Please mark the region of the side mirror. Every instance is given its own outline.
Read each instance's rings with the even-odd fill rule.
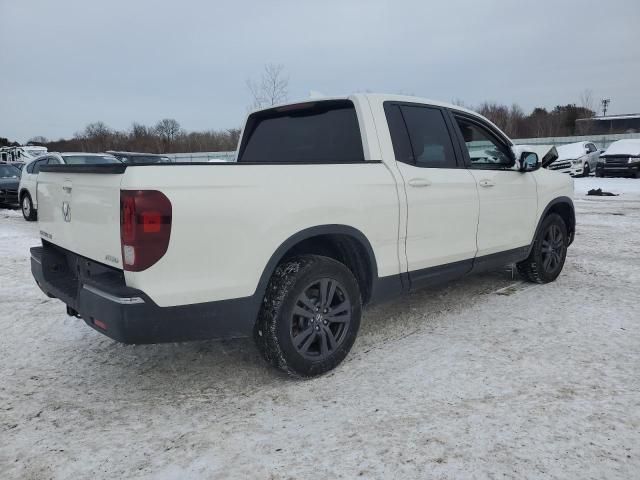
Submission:
[[[521,172],[529,172],[534,171],[540,168],[540,162],[537,154],[533,152],[528,152],[524,151],[526,152],[522,152],[518,160],[518,170]]]

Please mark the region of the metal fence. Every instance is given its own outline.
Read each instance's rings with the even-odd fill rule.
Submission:
[[[558,137],[531,138],[525,139],[514,139],[513,142],[517,145],[551,145],[558,146],[571,143],[587,141],[595,143],[597,147],[604,149],[608,148],[609,145],[615,141],[623,139],[640,139],[640,133],[632,133],[630,134],[616,134],[596,135],[580,136]]]
[[[228,151],[224,152],[201,152],[185,153],[165,154],[174,161],[180,163],[209,162],[231,162],[235,161],[235,151]]]

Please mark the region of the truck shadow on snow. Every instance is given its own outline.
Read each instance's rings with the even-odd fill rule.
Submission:
[[[173,391],[180,395],[187,391],[198,392],[203,385],[213,388],[224,385],[225,391],[231,390],[244,395],[250,390],[285,381],[297,381],[266,365],[250,338],[150,345],[122,345],[89,330],[83,343],[84,357],[90,360],[76,367],[96,369],[94,363],[98,358],[100,362],[100,372],[97,376],[101,383],[107,377],[114,377],[122,385],[143,385],[145,389],[158,390],[163,397]],[[409,294],[389,302],[365,309],[358,338],[344,365],[328,375],[340,375],[341,370],[348,369],[350,363],[366,361],[367,352],[373,348],[394,348],[391,344],[411,334],[430,331],[446,324],[446,313],[461,312],[499,290],[521,280],[513,278],[509,271],[503,270],[468,277],[436,287]],[[87,376],[80,374],[82,378],[96,378],[96,373]]]

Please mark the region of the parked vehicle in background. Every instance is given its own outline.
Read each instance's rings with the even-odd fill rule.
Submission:
[[[20,179],[19,190],[19,199],[25,221],[35,221],[37,217],[38,200],[37,193],[37,185],[40,168],[45,165],[88,165],[111,164],[120,164],[121,162],[114,156],[107,154],[79,153],[75,152],[63,153],[56,153],[52,152],[41,156],[27,163],[23,169]]]
[[[0,206],[12,206],[19,205],[18,191],[21,173],[19,169],[12,164],[4,163],[0,163]]]
[[[43,154],[47,153],[47,148],[39,146],[22,146],[18,147],[0,147],[0,161],[10,162],[8,163],[17,162],[26,163],[34,159]]]
[[[363,94],[272,107],[249,115],[239,145],[237,162],[135,166],[124,164],[91,167],[44,166],[38,185],[42,247],[31,248],[31,270],[42,291],[65,302],[68,314],[81,317],[91,328],[124,343],[149,343],[252,335],[266,360],[289,373],[308,377],[331,370],[345,358],[356,339],[363,305],[471,273],[516,263],[522,276],[531,282],[549,283],[559,276],[575,232],[572,179],[541,169],[539,157],[526,146],[515,146],[494,124],[478,114],[456,106],[413,97]]]
[[[550,169],[570,174],[575,177],[583,176],[587,177],[596,171],[596,167],[601,153],[593,142],[582,141],[563,145],[557,147],[558,159],[550,165]]]
[[[596,171],[596,176],[601,177],[616,176],[620,176],[640,178],[640,139],[626,139],[613,142],[600,157]]]
[[[105,152],[114,156],[123,163],[132,165],[139,164],[168,163],[172,162],[168,156],[156,154],[132,152],[112,151]]]

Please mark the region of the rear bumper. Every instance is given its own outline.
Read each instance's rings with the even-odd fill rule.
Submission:
[[[7,205],[19,205],[19,201],[18,194],[17,190],[4,190],[0,187],[0,204]]]
[[[119,342],[130,344],[158,343],[219,338],[244,337],[251,335],[260,302],[251,297],[188,305],[161,307],[156,304],[142,291],[125,286],[122,272],[100,264],[57,247],[46,246],[31,248],[31,268],[33,276],[42,291],[50,297],[58,298],[67,305],[69,314],[76,314],[95,330]]]

